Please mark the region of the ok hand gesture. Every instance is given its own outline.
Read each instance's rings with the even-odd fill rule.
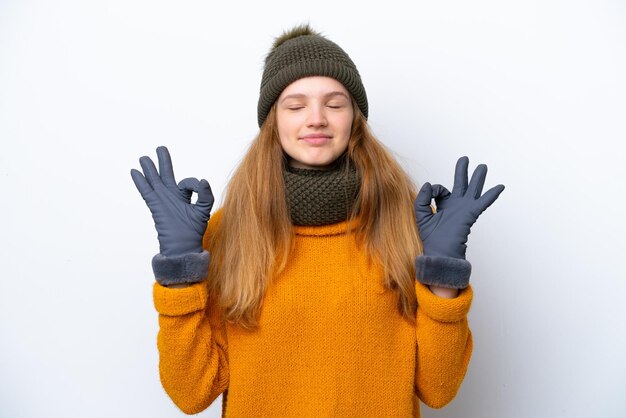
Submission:
[[[484,194],[482,192],[487,172],[487,167],[484,163],[477,166],[468,185],[468,167],[469,159],[465,156],[458,159],[455,172],[453,192],[448,191],[445,187],[439,184],[432,185],[427,182],[423,185],[414,203],[415,214],[420,236],[424,247],[424,255],[441,256],[465,259],[466,244],[471,227],[482,213],[496,200],[505,187],[501,184],[493,187]],[[430,204],[434,197],[437,211],[433,213]]]
[[[137,188],[151,211],[158,234],[161,254],[169,257],[202,252],[202,240],[214,201],[213,195],[209,183],[205,180],[199,180],[195,178],[187,178],[176,184],[170,155],[166,147],[162,146],[157,148],[159,168],[158,173],[152,160],[146,156],[140,158],[140,163],[144,174],[135,169],[131,169],[131,176]],[[195,204],[191,203],[192,192],[198,193],[198,198]]]

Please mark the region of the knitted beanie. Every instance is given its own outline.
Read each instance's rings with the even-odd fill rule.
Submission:
[[[368,105],[366,93],[356,66],[347,54],[336,44],[314,31],[307,25],[300,25],[284,33],[276,39],[266,58],[261,84],[257,111],[258,115],[258,126],[262,126],[272,106],[286,87],[296,80],[309,76],[325,76],[333,78],[342,83],[354,99],[364,116],[368,118]]]

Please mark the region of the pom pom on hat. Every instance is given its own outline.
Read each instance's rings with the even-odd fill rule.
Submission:
[[[307,24],[304,24],[293,27],[292,29],[283,32],[283,34],[275,38],[274,42],[272,46],[272,50],[276,49],[286,41],[301,36],[312,35],[321,36],[321,34],[315,31]]]

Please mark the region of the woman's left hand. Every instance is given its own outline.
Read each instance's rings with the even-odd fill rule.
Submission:
[[[478,165],[473,174],[468,187],[468,157],[464,156],[457,160],[453,189],[451,193],[446,188],[439,184],[432,185],[427,182],[423,185],[414,202],[415,213],[420,237],[423,243],[425,256],[446,257],[465,259],[466,243],[472,226],[480,215],[484,211],[496,200],[505,187],[502,183],[481,194],[487,173],[487,166],[483,164]],[[436,213],[432,212],[431,201],[434,197],[436,205]]]

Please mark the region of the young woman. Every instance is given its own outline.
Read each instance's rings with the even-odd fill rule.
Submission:
[[[159,171],[147,156],[139,159],[144,173],[132,169],[131,176],[153,215],[161,250],[153,259],[155,305],[159,315],[158,344],[162,385],[172,399],[185,413],[199,413],[223,393],[223,414],[227,417],[419,417],[419,400],[436,409],[453,400],[464,378],[473,348],[467,317],[473,295],[469,282],[471,266],[465,258],[466,240],[477,217],[498,198],[505,186],[497,186],[482,194],[487,167],[479,164],[468,185],[468,158],[458,159],[452,193],[440,185],[423,184],[418,194],[405,172],[367,128],[368,102],[359,74],[352,60],[339,46],[305,26],[297,27],[277,38],[265,62],[258,106],[259,133],[230,181],[222,208],[210,216],[214,199],[207,181],[188,178],[176,184],[168,149],[158,147]],[[195,204],[189,203],[193,192],[199,194]]]

